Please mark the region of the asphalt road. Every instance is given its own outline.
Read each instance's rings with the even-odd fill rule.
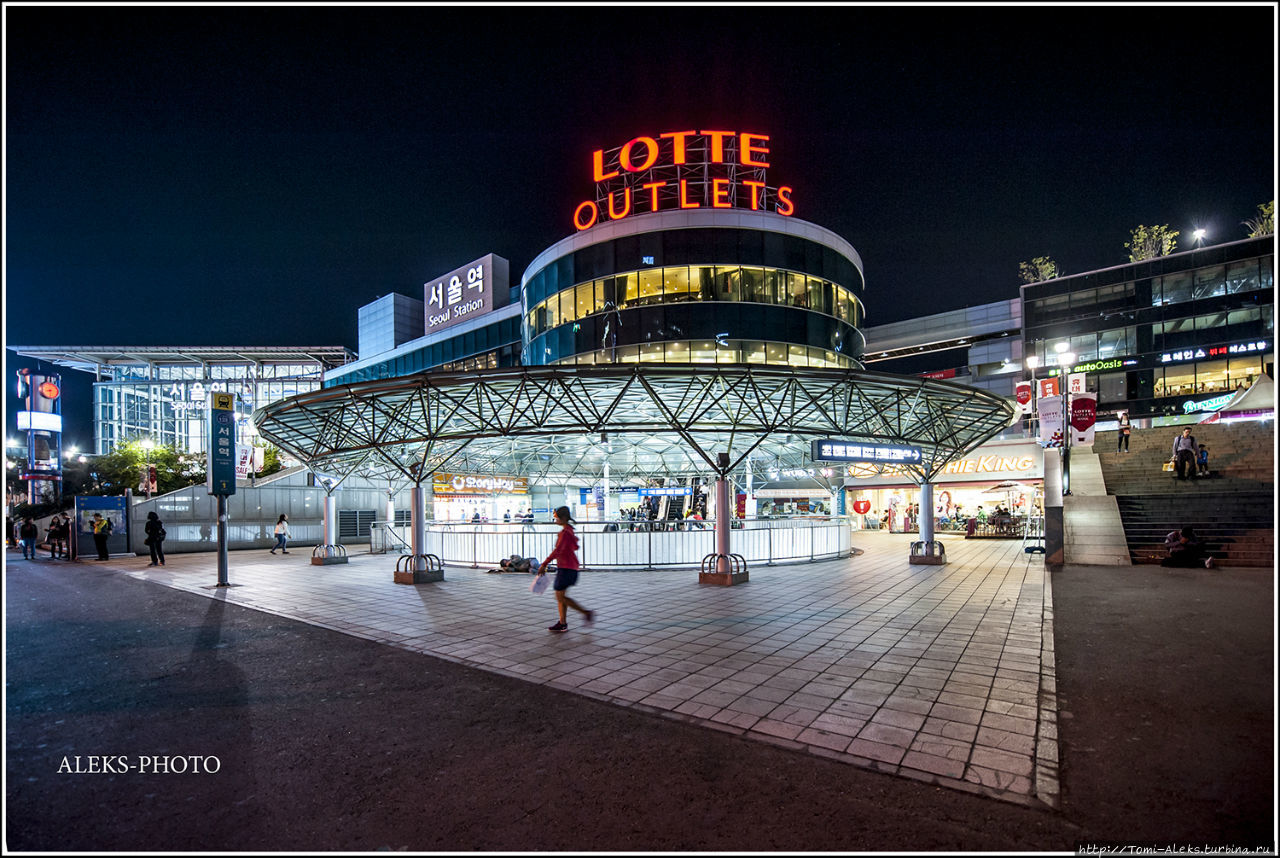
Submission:
[[[1061,728],[1062,800],[1059,811],[1023,807],[911,781],[657,717],[136,580],[92,563],[18,562],[6,567],[6,851],[456,851],[651,852],[1067,851],[1085,841],[1187,843],[1275,848],[1273,571],[1069,568],[1053,577]],[[217,773],[137,771],[194,756]],[[115,772],[73,773],[94,757],[111,756]]]

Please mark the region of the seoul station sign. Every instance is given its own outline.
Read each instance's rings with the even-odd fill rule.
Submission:
[[[685,130],[638,136],[614,150],[594,150],[592,157],[592,174],[596,187],[596,199],[579,203],[572,216],[578,231],[589,229],[599,223],[621,219],[633,215],[669,210],[746,208],[755,211],[771,211],[784,216],[794,215],[791,186],[768,186],[764,171],[770,166],[771,142],[769,135],[729,130]]]
[[[496,309],[494,294],[504,295],[509,281],[509,264],[507,260],[492,253],[424,284],[425,333],[433,334]]]

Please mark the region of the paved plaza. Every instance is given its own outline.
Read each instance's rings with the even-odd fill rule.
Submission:
[[[171,554],[165,567],[150,568],[146,557],[114,558],[107,569],[385,644],[862,767],[1032,806],[1057,806],[1059,793],[1052,594],[1041,554],[1026,554],[1018,540],[946,539],[947,565],[910,565],[911,535],[864,532],[855,535],[856,557],[808,564],[751,567],[749,583],[729,588],[698,585],[696,571],[585,571],[571,595],[598,615],[592,627],[570,610],[568,634],[547,632],[556,615],[553,595],[530,593],[528,576],[447,566],[444,582],[416,585],[393,584],[394,556],[352,552],[348,565],[312,565],[309,546],[274,557],[265,550],[230,553],[230,587],[218,588],[215,554]]]

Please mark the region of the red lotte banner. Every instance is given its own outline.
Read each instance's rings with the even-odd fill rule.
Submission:
[[[1021,409],[1021,413],[1026,414],[1031,413],[1032,385],[1030,381],[1024,381],[1016,383],[1016,399]]]
[[[1097,397],[1095,393],[1077,393],[1070,396],[1072,437],[1071,441],[1073,445],[1093,445],[1097,412]]]

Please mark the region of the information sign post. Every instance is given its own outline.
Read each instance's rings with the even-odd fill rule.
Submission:
[[[235,493],[236,459],[234,394],[214,392],[210,394],[209,404],[210,410],[210,436],[207,451],[207,493],[217,496],[218,572],[218,587],[229,586],[227,548],[227,497]]]

